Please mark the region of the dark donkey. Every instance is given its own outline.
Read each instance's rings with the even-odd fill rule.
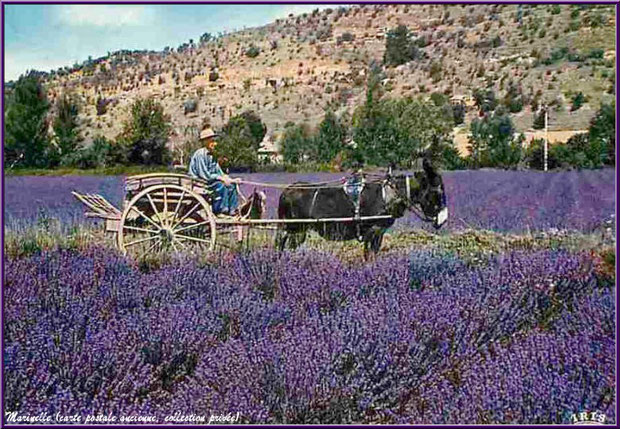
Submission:
[[[276,238],[276,246],[282,251],[287,245],[294,249],[305,241],[307,229],[313,228],[323,237],[330,240],[350,240],[356,238],[364,243],[364,256],[368,257],[370,251],[377,253],[380,248],[385,231],[394,224],[396,218],[402,217],[406,209],[410,209],[422,219],[434,223],[435,228],[440,228],[447,219],[447,210],[443,179],[428,159],[424,158],[422,171],[418,171],[411,175],[395,175],[387,174],[384,180],[365,183],[359,202],[359,217],[383,215],[392,215],[391,219],[360,220],[349,222],[335,222],[311,224],[286,224],[282,226]],[[315,219],[355,217],[355,205],[342,187],[315,187],[304,182],[297,182],[284,190],[279,199],[278,215],[280,219]]]

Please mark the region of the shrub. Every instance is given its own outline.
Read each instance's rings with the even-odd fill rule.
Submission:
[[[213,70],[211,70],[209,74],[209,82],[214,82],[218,80],[219,79],[219,75],[217,71]]]
[[[573,96],[571,100],[571,102],[572,102],[570,111],[572,112],[577,110],[581,108],[585,101],[585,97],[583,93],[579,92]]]
[[[186,101],[185,101],[183,107],[184,105],[184,114],[187,115],[188,113],[192,113],[196,112],[198,105],[197,101],[194,99],[190,99]]]
[[[543,129],[545,126],[545,114],[544,110],[541,110],[541,111],[537,113],[534,115],[533,126],[534,129]]]
[[[461,103],[454,103],[456,104],[452,104],[452,108],[454,123],[455,126],[464,123],[465,114],[466,110],[465,105]]]
[[[352,34],[348,32],[344,32],[341,37],[342,41],[346,42],[350,42],[355,40],[355,35]]]
[[[245,51],[245,55],[250,58],[254,58],[258,56],[260,53],[260,49],[254,45],[253,44]]]
[[[107,113],[107,105],[110,101],[100,96],[99,95],[96,101],[96,110],[97,116],[101,116]]]

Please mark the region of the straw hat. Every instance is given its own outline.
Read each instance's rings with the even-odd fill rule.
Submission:
[[[211,128],[206,128],[202,130],[200,134],[200,140],[216,137],[218,136],[218,134],[214,132],[215,131]]]

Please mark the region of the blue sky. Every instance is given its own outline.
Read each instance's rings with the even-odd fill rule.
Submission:
[[[204,32],[216,34],[220,31],[238,29],[266,24],[291,13],[300,14],[314,9],[338,6],[289,4],[255,5],[83,5],[72,4],[58,5],[31,5],[5,4],[4,31],[4,41],[5,81],[15,80],[28,69],[47,71],[86,60],[89,55],[96,58],[121,49],[138,49],[161,50],[166,46],[176,47],[190,39],[197,41]]]

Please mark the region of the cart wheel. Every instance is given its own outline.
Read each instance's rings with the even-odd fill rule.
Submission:
[[[155,252],[170,251],[191,251],[202,250],[209,251],[214,248],[216,237],[216,222],[209,203],[200,195],[191,190],[172,184],[151,186],[137,194],[128,204],[121,217],[117,241],[121,253],[137,258],[141,258]]]

